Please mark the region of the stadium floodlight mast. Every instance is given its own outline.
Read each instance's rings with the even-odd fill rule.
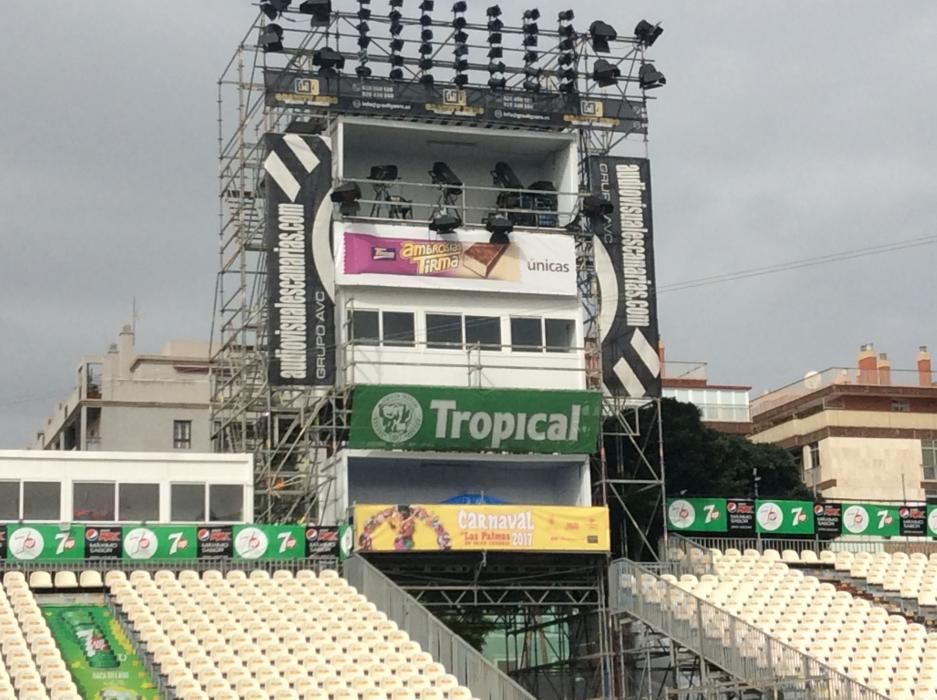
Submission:
[[[266,25],[260,35],[260,45],[264,53],[279,52],[283,52],[283,30],[281,26],[275,23],[271,23]]]

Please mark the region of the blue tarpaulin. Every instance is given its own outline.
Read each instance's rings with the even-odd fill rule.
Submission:
[[[464,493],[442,502],[448,504],[505,504],[508,502],[488,494],[476,493]]]

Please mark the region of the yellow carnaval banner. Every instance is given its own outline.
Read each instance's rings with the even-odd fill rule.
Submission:
[[[392,552],[425,551],[475,551],[486,550],[548,552],[606,552],[610,550],[609,520],[607,507],[412,504],[408,505],[356,505],[354,514],[357,551]]]

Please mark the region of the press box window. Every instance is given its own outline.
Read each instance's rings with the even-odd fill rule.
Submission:
[[[205,484],[171,484],[171,520],[175,522],[203,522],[205,518]]]
[[[549,352],[568,352],[573,348],[575,331],[575,321],[568,319],[548,319],[544,320],[546,343],[546,350]]]
[[[22,516],[24,520],[33,520],[56,521],[61,520],[61,488],[58,482],[23,482],[23,512]]]
[[[382,333],[383,344],[394,346],[407,346],[412,347],[414,344],[414,315],[410,312],[400,312],[384,311],[382,314],[382,322],[383,326]]]
[[[116,521],[115,512],[115,484],[102,482],[78,482],[73,484],[73,519],[77,521],[101,521],[112,522]]]
[[[499,317],[465,316],[465,342],[470,347],[477,343],[483,349],[499,350],[501,346],[501,321]]]
[[[123,483],[118,486],[118,516],[120,521],[127,521],[131,522],[159,520],[159,484],[135,484]]]
[[[427,347],[447,349],[460,348],[463,342],[462,329],[462,319],[460,315],[437,314],[426,314]]]
[[[175,420],[173,423],[173,449],[190,449],[192,445],[192,420]]]
[[[361,345],[378,345],[380,341],[379,311],[372,311],[357,310],[349,312],[351,339],[353,343]]]
[[[243,520],[243,487],[239,485],[209,485],[209,517],[210,521],[221,521],[226,522]]]
[[[0,521],[14,521],[20,519],[20,485],[19,481],[0,481]]]
[[[543,351],[543,332],[542,319],[536,318],[511,318],[511,348],[515,351]]]

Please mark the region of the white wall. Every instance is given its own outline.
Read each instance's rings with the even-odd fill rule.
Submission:
[[[921,441],[915,439],[831,437],[819,441],[820,463],[819,481],[836,480],[836,487],[821,492],[827,498],[839,498],[857,500],[899,500],[922,501],[925,496],[921,483],[923,478]]]
[[[112,406],[108,405],[101,408],[100,434],[102,450],[117,451],[159,451],[185,454],[211,451],[209,406],[202,408],[191,408],[137,405]],[[190,420],[192,424],[192,447],[187,450],[174,450],[173,445],[173,424],[174,420]]]

